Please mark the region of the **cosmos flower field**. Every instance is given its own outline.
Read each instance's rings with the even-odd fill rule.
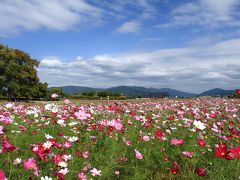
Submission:
[[[71,102],[67,99],[63,102],[51,102],[31,104],[11,103],[5,103],[0,106],[0,180],[7,179],[39,179],[44,180],[53,179],[160,179],[237,179],[240,175],[240,99],[210,98],[201,98],[199,99],[150,99],[130,101],[100,101],[92,103]]]

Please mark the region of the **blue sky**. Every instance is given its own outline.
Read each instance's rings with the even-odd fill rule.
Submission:
[[[27,0],[22,1],[12,0],[0,0],[0,7],[0,42],[14,48],[18,48],[27,52],[33,57],[41,61],[38,71],[41,81],[48,82],[50,86],[77,85],[96,87],[106,87],[122,85],[129,85],[161,88],[166,87],[192,92],[200,92],[212,88],[218,87],[226,89],[235,89],[240,83],[240,0],[234,0],[116,0],[55,0],[49,1]]]

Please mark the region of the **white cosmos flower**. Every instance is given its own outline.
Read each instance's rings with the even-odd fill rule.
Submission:
[[[72,155],[71,154],[69,155],[64,155],[62,156],[65,161],[68,161],[72,159]]]
[[[41,177],[41,180],[52,180],[52,178],[47,176],[43,177]]]
[[[54,144],[52,142],[48,141],[46,141],[43,145],[44,149],[48,149],[52,147],[51,146]]]
[[[58,163],[58,166],[65,168],[67,167],[67,163],[63,161],[62,161]]]
[[[22,159],[20,158],[16,158],[13,163],[13,164],[17,165],[15,164],[20,164],[22,161]]]
[[[53,136],[49,135],[51,134],[46,134],[45,132],[45,135],[46,139],[53,139]]]
[[[196,120],[195,119],[193,123],[194,125],[197,129],[202,130],[206,128],[205,124],[200,121]]]
[[[79,138],[75,136],[68,138],[69,143],[70,142],[74,142],[78,140]]]
[[[58,172],[64,175],[68,173],[69,172],[68,168],[63,168],[65,169],[62,169],[59,171]]]

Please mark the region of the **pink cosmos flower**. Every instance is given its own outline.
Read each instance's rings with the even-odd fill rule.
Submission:
[[[72,144],[74,143],[68,141],[64,142],[64,145],[63,143],[64,147],[69,148],[70,148],[74,145]]]
[[[88,159],[90,153],[88,152],[90,151],[84,151],[82,154],[82,155],[84,159]]]
[[[5,180],[6,178],[4,171],[0,169],[0,180]]]
[[[78,180],[87,180],[87,179],[86,175],[82,172],[79,172],[77,176],[78,176]]]
[[[184,140],[180,139],[172,139],[170,143],[173,145],[180,145],[184,144]]]
[[[79,111],[74,113],[74,115],[75,115],[77,119],[84,120],[88,118],[89,116],[89,114],[87,114],[83,111],[81,110]]]
[[[193,156],[193,152],[185,151],[181,153],[183,154],[183,155],[190,158]]]
[[[132,141],[130,140],[125,140],[125,144],[128,146],[130,146],[132,143]]]
[[[3,131],[3,126],[0,126],[0,134],[1,136],[4,132]]]
[[[70,100],[68,99],[64,99],[64,103],[67,104],[71,103],[70,102]]]
[[[39,172],[38,167],[35,160],[33,159],[35,158],[31,158],[27,160],[24,160],[24,168],[25,166],[26,170],[30,170],[33,169],[34,171],[34,175],[37,176],[39,175]]]
[[[144,159],[143,158],[143,157],[141,153],[137,150],[135,148],[135,155],[138,160]]]
[[[150,137],[148,136],[143,136],[143,140],[145,141],[149,141],[150,139]]]
[[[54,99],[58,98],[58,94],[54,93],[51,95],[52,100],[53,99]]]

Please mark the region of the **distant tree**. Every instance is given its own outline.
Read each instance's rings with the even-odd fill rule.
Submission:
[[[36,59],[32,59],[27,53],[18,49],[14,49],[0,44],[0,88],[2,92],[7,96],[8,100],[21,99],[26,99],[28,100],[34,98],[38,98],[42,97],[46,95],[47,85],[46,83],[42,84],[39,80],[36,69],[40,63]]]
[[[105,97],[109,96],[109,92],[105,91],[101,91],[103,92],[98,92],[98,96],[101,97]]]

